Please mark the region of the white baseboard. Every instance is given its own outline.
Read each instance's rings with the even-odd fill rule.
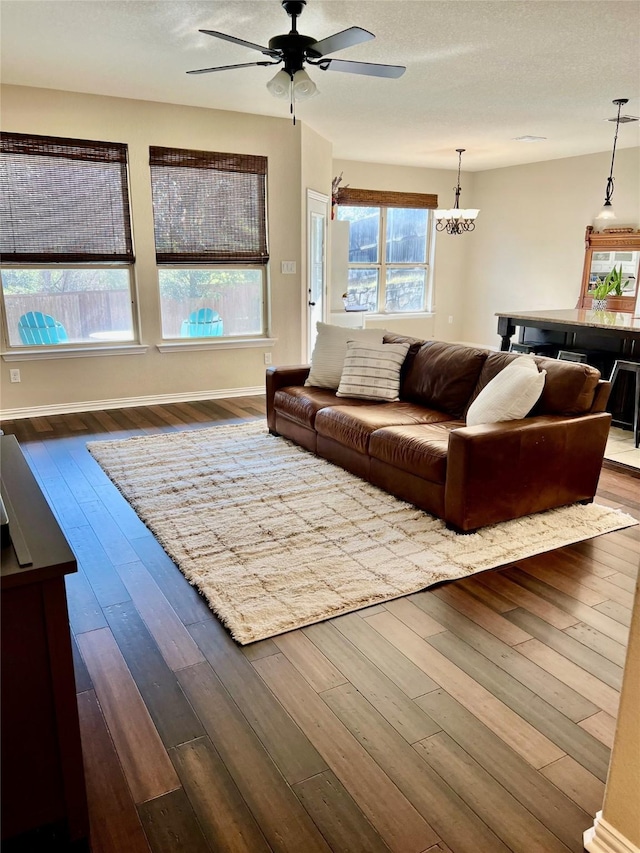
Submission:
[[[620,833],[610,824],[602,818],[602,813],[601,811],[596,814],[594,826],[584,832],[583,839],[584,846],[588,853],[640,853],[640,848]]]
[[[219,399],[248,396],[257,396],[265,393],[264,386],[212,390],[174,394],[141,396],[116,399],[97,400],[1,410],[0,415],[1,420],[10,420],[93,411],[166,404],[171,403],[213,399]]]

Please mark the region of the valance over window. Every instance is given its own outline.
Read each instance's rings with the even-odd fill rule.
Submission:
[[[156,259],[158,264],[265,264],[268,259],[266,227],[266,192],[267,158],[263,156],[186,150],[160,147],[150,147],[150,159],[155,231]]]
[[[381,207],[435,209],[439,206],[437,195],[431,194],[362,189],[348,187],[338,189],[337,204],[355,207]]]
[[[17,133],[2,133],[0,150],[0,251],[4,263],[57,263],[134,262],[127,178],[127,148],[125,144],[40,136]]]

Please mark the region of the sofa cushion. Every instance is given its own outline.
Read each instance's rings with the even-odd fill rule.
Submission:
[[[409,350],[403,364],[401,371],[401,389],[408,373],[419,350],[425,343],[425,339],[417,339],[410,336],[401,335],[390,332],[385,332],[383,340],[385,344],[409,343]]]
[[[378,405],[371,404],[358,407],[349,405],[324,408],[318,412],[315,421],[315,428],[319,435],[332,439],[349,448],[363,454],[368,454],[369,438],[374,431],[383,427],[404,424],[435,423],[451,419],[446,415],[427,408],[400,401]]]
[[[595,368],[587,364],[542,357],[534,357],[539,369],[547,372],[542,394],[531,414],[577,415],[584,414],[590,411],[600,376],[600,372]],[[476,398],[482,389],[508,364],[521,355],[505,352],[490,352],[486,360],[471,398],[470,403]]]
[[[535,360],[530,356],[520,356],[511,362],[486,385],[468,408],[466,422],[468,426],[520,419],[526,417],[540,397],[544,386],[546,371],[539,371]]]
[[[433,341],[426,343],[419,349],[401,386],[401,399],[426,406],[445,413],[451,418],[461,418],[476,385],[488,352],[474,347]]]
[[[381,344],[360,343],[356,341],[348,341],[346,355],[337,396],[390,402],[399,400],[400,376],[402,367],[409,348],[409,343]]]
[[[318,322],[316,326],[317,330],[317,336],[312,355],[310,373],[304,385],[328,388],[335,390],[339,387],[345,357],[347,352],[347,341],[352,340],[365,343],[381,344],[383,340],[384,330],[378,329],[352,329]]]
[[[369,444],[369,455],[396,468],[436,483],[444,484],[446,480],[447,454],[450,431],[465,426],[464,421],[447,421],[439,423],[393,426],[379,429],[371,434]]]
[[[306,427],[314,429],[316,416],[321,409],[330,406],[350,405],[354,406],[363,405],[374,405],[370,400],[362,400],[338,399],[334,391],[329,389],[298,386],[288,386],[277,391],[274,397],[274,407],[277,412]]]

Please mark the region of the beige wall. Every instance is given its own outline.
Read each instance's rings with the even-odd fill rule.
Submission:
[[[462,340],[465,332],[465,313],[467,260],[471,245],[481,238],[480,225],[477,232],[455,237],[446,235],[437,235],[434,268],[435,317],[411,321],[390,321],[381,324],[388,328],[416,336],[431,337],[441,340]],[[334,160],[334,176],[343,173],[342,186],[348,185],[356,188],[431,193],[437,194],[440,207],[449,207],[453,205],[457,173],[457,161],[454,170],[448,171],[341,160]],[[462,202],[467,208],[477,206],[475,186],[478,175],[472,173],[461,176]],[[453,317],[453,323],[448,322],[449,317]],[[455,161],[454,151],[451,160]]]
[[[300,122],[293,126],[290,120],[148,102],[8,86],[2,88],[2,125],[5,130],[124,142],[129,145],[137,281],[143,343],[150,345],[145,355],[27,361],[11,364],[0,362],[3,411],[155,396],[219,394],[237,389],[263,387],[265,347],[161,354],[156,348],[161,339],[147,147],[152,144],[265,155],[269,158],[269,206],[271,333],[277,339],[272,352],[273,363],[297,363],[304,359],[306,327],[305,281],[306,267],[306,189],[330,192],[331,177],[343,173],[343,185],[364,188],[437,193],[440,206],[451,206],[458,167],[445,171],[331,159],[331,143]],[[412,335],[498,346],[494,312],[575,306],[579,291],[584,253],[584,229],[601,203],[611,155],[605,153],[476,173],[462,173],[462,206],[481,208],[475,232],[456,237],[438,234],[434,264],[435,316],[426,319],[371,321]],[[621,220],[638,226],[640,219],[640,149],[617,150],[614,201]],[[281,260],[296,260],[297,275],[281,275]],[[8,384],[9,367],[20,367],[22,383]]]
[[[265,155],[269,159],[268,208],[271,262],[271,334],[278,339],[273,348],[273,363],[298,363],[301,351],[300,276],[281,275],[280,260],[296,260],[298,270],[302,270],[301,167],[301,125],[287,120],[156,103],[9,86],[2,88],[2,127],[12,131],[123,142],[129,145],[131,206],[133,210],[137,284],[141,319],[141,340],[150,347],[145,355],[27,361],[11,364],[0,362],[3,410],[145,396],[179,394],[263,386],[265,348],[214,350],[162,354],[154,347],[161,339],[148,156],[149,144]],[[8,384],[9,367],[20,367],[22,383]],[[324,172],[330,173],[330,151]]]
[[[574,308],[579,296],[583,269],[585,229],[604,201],[605,186],[611,163],[610,152],[476,173],[473,196],[474,206],[480,207],[477,230],[466,244],[468,248],[464,319],[462,333],[464,339],[491,345],[497,344],[495,311]],[[620,224],[640,226],[640,148],[620,149],[616,152],[614,204]]]

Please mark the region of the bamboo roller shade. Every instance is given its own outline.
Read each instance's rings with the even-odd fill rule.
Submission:
[[[337,200],[339,205],[374,207],[421,208],[434,209],[438,208],[438,198],[436,194],[429,194],[376,190],[360,189],[348,187],[338,189]]]

